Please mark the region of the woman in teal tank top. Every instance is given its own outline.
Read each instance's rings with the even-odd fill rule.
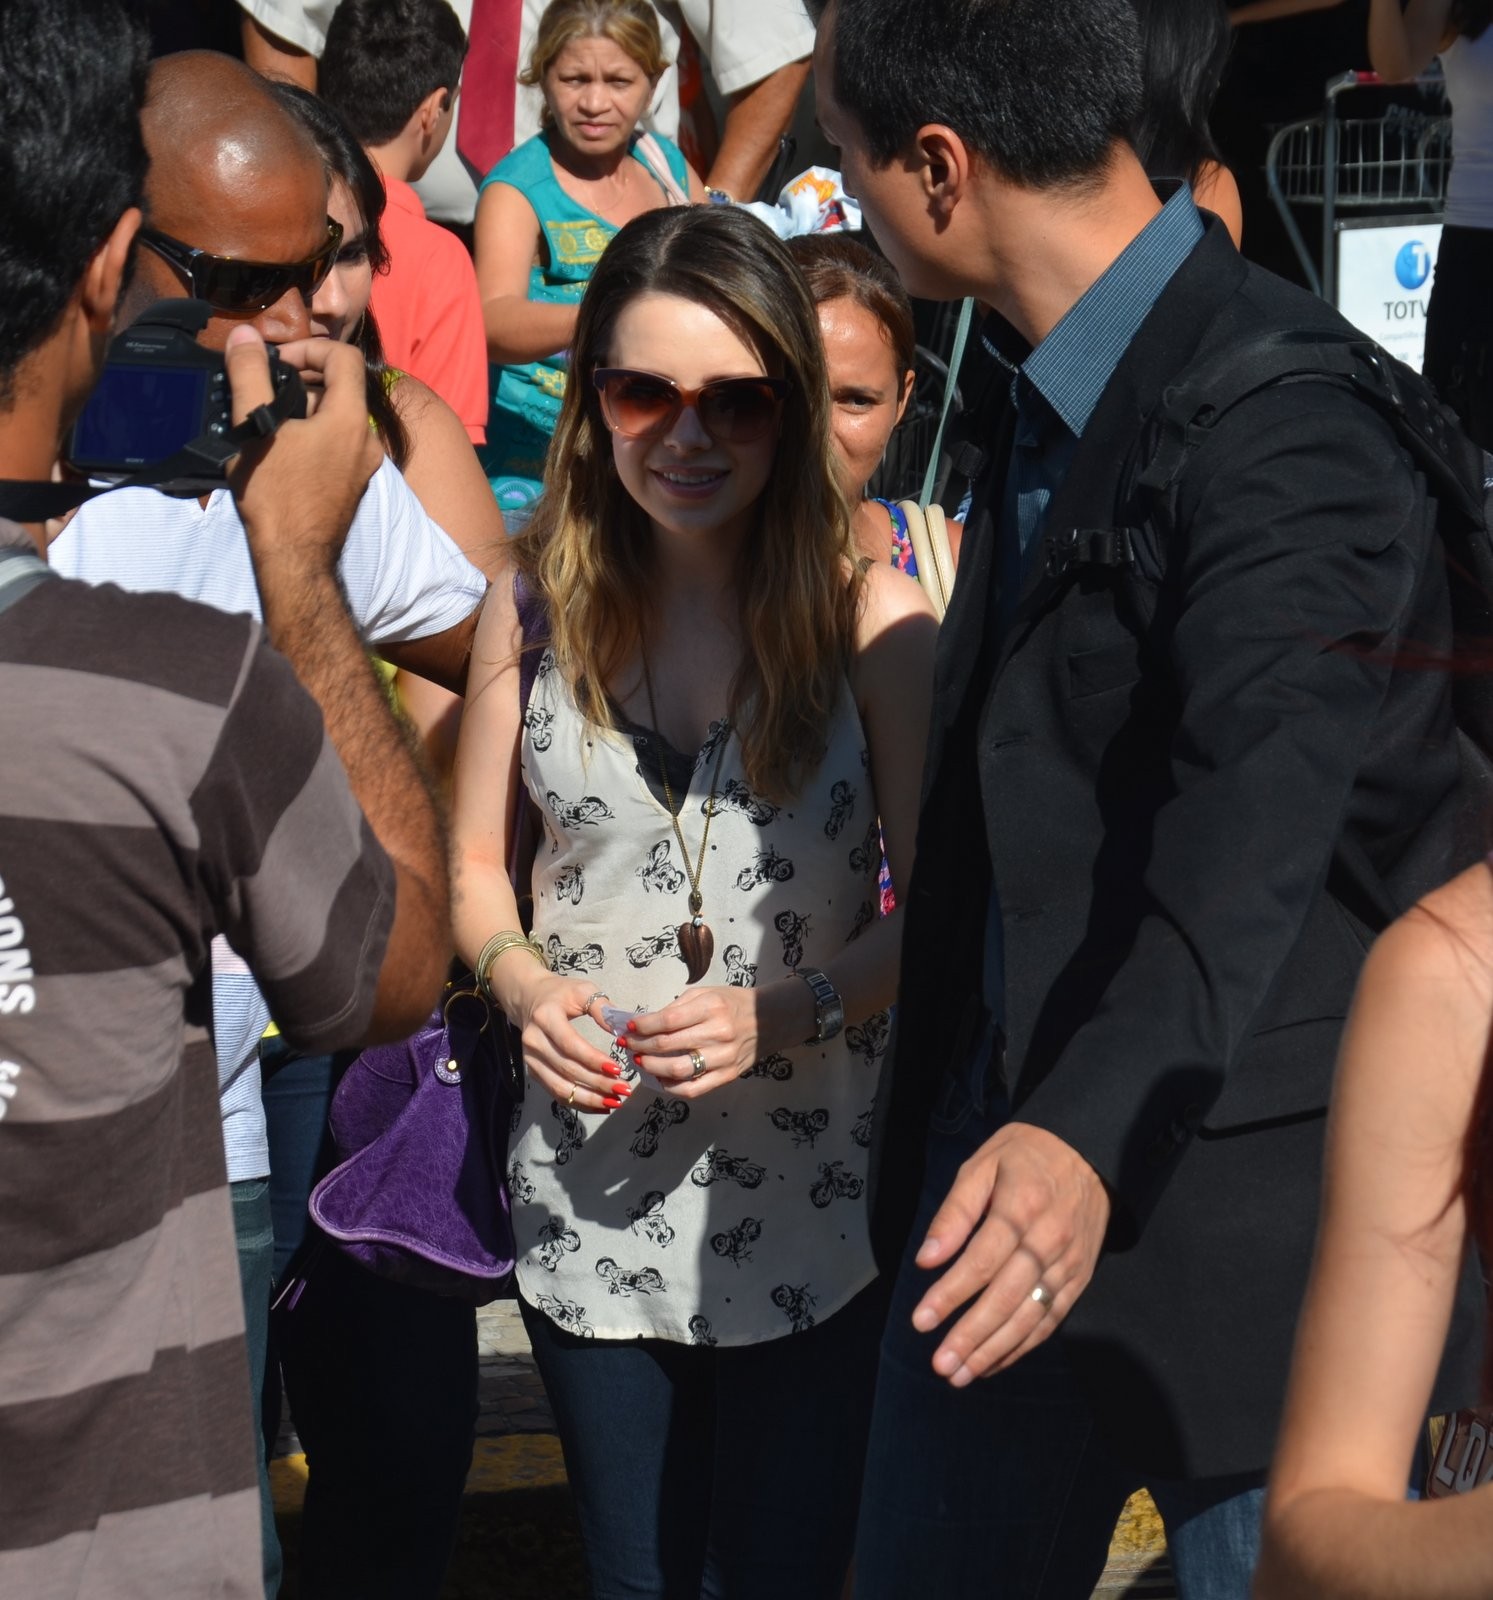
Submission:
[[[567,352],[584,288],[611,238],[632,217],[666,205],[704,199],[703,185],[672,141],[643,133],[638,125],[666,63],[653,7],[644,0],[554,0],[542,16],[536,42],[521,82],[540,88],[545,100],[542,132],[510,152],[485,178],[476,216],[475,257],[488,343],[492,397],[483,463],[504,514],[522,514],[540,491],[545,455],[567,381]]]

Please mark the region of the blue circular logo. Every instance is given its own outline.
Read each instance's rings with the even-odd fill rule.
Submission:
[[[1422,240],[1410,240],[1399,250],[1394,263],[1396,277],[1400,285],[1407,291],[1417,290],[1423,286],[1431,274],[1432,266],[1431,252]]]

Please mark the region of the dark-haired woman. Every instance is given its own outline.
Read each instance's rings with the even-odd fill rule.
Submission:
[[[1493,0],[1410,0],[1402,13],[1400,0],[1372,0],[1369,23],[1369,53],[1374,68],[1388,80],[1417,77],[1439,54],[1453,114],[1453,159],[1442,232],[1427,316],[1424,370],[1443,400],[1456,410],[1466,430],[1484,448],[1493,447],[1493,244],[1493,25]]]
[[[865,1184],[874,1105],[899,957],[901,914],[876,915],[881,827],[894,872],[910,871],[935,626],[922,592],[884,562],[858,562],[832,455],[829,394],[815,308],[783,245],[742,210],[699,207],[652,211],[626,225],[604,253],[581,304],[567,388],[535,515],[512,545],[517,564],[548,613],[548,639],[526,707],[519,702],[520,629],[511,585],[497,581],[479,630],[457,760],[453,832],[461,881],[456,944],[521,1030],[529,1080],[510,1171],[522,1312],[559,1424],[597,1597],[730,1595],[740,1600],[835,1600],[850,1554],[882,1311],[869,1244]],[[519,802],[534,804],[544,825],[532,873],[534,937],[525,939],[504,865]]]
[[[1191,184],[1197,205],[1220,216],[1237,245],[1242,237],[1243,218],[1238,186],[1223,161],[1209,128],[1209,116],[1219,89],[1232,40],[1226,0],[1131,0],[1141,23],[1143,54],[1143,107],[1131,139],[1149,176],[1155,179],[1174,178]]]
[[[1254,1593],[1258,1600],[1486,1600],[1493,1592],[1493,1483],[1434,1502],[1407,1502],[1405,1489],[1446,1339],[1469,1239],[1488,1262],[1493,1240],[1493,1072],[1488,1061],[1493,1018],[1493,868],[1482,862],[1431,895],[1379,938],[1363,971],[1341,1051],[1328,1134],[1325,1197],[1317,1253],[1300,1326],[1289,1396],[1267,1502],[1264,1546]]]
[[[842,490],[853,509],[852,525],[857,548],[865,559],[885,562],[915,578],[919,575],[905,514],[895,502],[867,496],[868,483],[881,463],[893,433],[903,419],[913,391],[916,338],[911,305],[904,288],[887,260],[851,236],[842,233],[805,235],[788,240],[788,248],[805,277],[818,312],[832,400],[832,433]],[[953,522],[948,530],[956,559],[961,527]]]
[[[476,1403],[476,1335],[473,1308],[375,1277],[330,1248],[320,1249],[297,1302],[276,1316],[273,1332],[295,1421],[310,1467],[300,1547],[300,1592],[331,1600],[435,1600],[450,1553],[470,1454]],[[374,277],[386,261],[378,226],[386,195],[376,170],[329,106],[296,86],[275,84],[281,102],[314,137],[329,172],[328,214],[344,228],[340,258],[310,304],[313,333],[358,346],[368,362],[367,403],[371,423],[423,506],[481,568],[491,569],[504,540],[503,522],[464,427],[450,407],[419,380],[387,367],[369,302]],[[348,1057],[292,1058],[265,1083],[264,1101],[271,1151],[276,1278],[280,1279],[307,1234],[307,1196],[332,1156],[324,1141],[330,1097]],[[445,706],[455,698],[418,678],[407,681]],[[269,1421],[278,1413],[279,1375],[271,1364]],[[278,1065],[283,1047],[267,1040],[262,1056]],[[390,1531],[370,1540],[369,1526]]]

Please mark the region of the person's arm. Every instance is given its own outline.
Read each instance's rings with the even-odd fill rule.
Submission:
[[[318,62],[314,55],[271,31],[254,16],[245,12],[241,18],[241,36],[244,61],[255,71],[266,77],[291,82],[313,93],[317,90]]]
[[[419,380],[406,375],[393,387],[392,401],[409,434],[410,454],[402,470],[405,480],[429,518],[445,531],[470,562],[491,580],[500,566],[506,539],[504,521],[460,418],[442,398]]]
[[[502,516],[459,419],[448,405],[418,380],[405,376],[393,389],[393,402],[409,433],[411,452],[403,470],[406,482],[430,517],[451,535],[468,559],[491,579],[502,566],[506,538]],[[415,728],[430,771],[444,784],[449,784],[462,703],[459,695],[411,672],[400,671],[395,687],[402,710]]]
[[[1230,170],[1220,163],[1209,161],[1204,164],[1192,186],[1196,204],[1218,216],[1224,223],[1237,249],[1242,243],[1243,221],[1242,202],[1236,180]]]
[[[1004,1127],[966,1163],[918,1258],[920,1266],[947,1269],[927,1292],[913,1320],[924,1330],[940,1325],[971,1301],[935,1354],[934,1369],[960,1383],[1009,1365],[1053,1332],[1089,1282],[1113,1212],[1127,1234],[1142,1228],[1188,1143],[1224,1087],[1229,1069],[1300,934],[1333,854],[1360,762],[1381,711],[1399,633],[1424,558],[1425,505],[1388,426],[1351,397],[1317,384],[1275,387],[1239,405],[1194,456],[1182,485],[1172,559],[1180,609],[1170,637],[1170,673],[1181,708],[1172,751],[1174,794],[1157,813],[1143,889],[1145,906],[1127,957],[1103,996]],[[1054,1297],[1046,1307],[1030,1299],[1039,1282]],[[1155,996],[1174,997],[1159,1016]]]
[[[520,771],[520,629],[510,569],[497,575],[478,629],[456,759],[452,813],[453,859],[455,866],[454,927],[458,955],[474,967],[487,941],[500,931],[520,930],[521,922],[509,871],[512,842],[524,801]],[[590,1112],[609,1109],[629,1092],[610,1056],[590,1045],[572,1023],[583,1014],[604,1025],[591,980],[556,977],[526,949],[509,948],[491,962],[485,977],[504,1014],[520,1029],[526,1068],[546,1093],[565,1101],[575,1089],[575,1105]]]
[[[535,213],[523,195],[503,182],[492,182],[483,189],[477,206],[474,237],[475,262],[489,360],[501,365],[542,360],[567,347],[573,338],[579,306],[534,303],[528,297],[530,271],[542,238]]]
[[[1250,0],[1250,2],[1230,9],[1229,20],[1235,26],[1265,22],[1331,8],[1343,4],[1345,0]]]
[[[1460,1186],[1468,1121],[1488,1057],[1493,1000],[1493,874],[1481,863],[1433,895],[1379,938],[1362,976],[1343,1044],[1328,1130],[1323,1213],[1267,1502],[1263,1549],[1254,1587],[1255,1600],[1486,1600],[1493,1589],[1493,1484],[1439,1501],[1407,1502],[1406,1487],[1450,1318],[1467,1229]]]
[[[868,568],[851,682],[870,750],[872,777],[888,859],[895,884],[910,882],[929,715],[937,622],[919,584],[881,562]],[[814,1032],[814,1000],[806,984],[791,976],[755,988],[693,987],[671,1005],[637,1018],[633,1038],[643,1069],[686,1099],[730,1085],[756,1061],[799,1044]],[[856,1023],[891,1004],[896,995],[903,917],[900,907],[872,924],[822,968],[841,996],[846,1023]],[[708,1072],[693,1079],[689,1051],[698,1049],[711,1065]]]
[[[1375,71],[1387,81],[1401,81],[1415,78],[1428,67],[1437,54],[1455,35],[1448,27],[1452,0],[1410,0],[1402,12],[1400,0],[1371,0],[1368,30],[1369,57]]]
[[[721,143],[706,181],[709,187],[722,190],[739,201],[754,200],[776,157],[780,138],[792,122],[811,69],[808,59],[788,63],[753,85],[726,96]]]
[[[366,421],[364,360],[354,348],[317,340],[307,349],[306,360],[320,371],[324,387],[313,417],[284,423],[267,445],[241,452],[228,479],[249,540],[268,638],[281,650],[321,709],[329,738],[342,760],[353,795],[395,868],[395,907],[373,1009],[371,1036],[402,1037],[419,1025],[435,1000],[449,952],[449,901],[446,856],[435,806],[375,678],[342,594],[337,567],[343,543],[368,479],[381,461],[381,451]],[[246,325],[231,332],[225,351],[236,423],[273,398],[264,342]]]
[[[423,678],[455,695],[465,694],[469,663],[478,624],[478,610],[474,611],[452,627],[425,637],[400,641],[387,640],[376,644],[377,653],[393,667]]]

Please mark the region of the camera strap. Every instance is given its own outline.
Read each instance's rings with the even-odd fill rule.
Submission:
[[[254,409],[240,424],[222,431],[204,433],[167,458],[115,483],[0,481],[0,517],[22,523],[36,523],[66,514],[99,495],[126,488],[160,488],[167,484],[184,484],[177,497],[186,498],[222,487],[223,466],[245,446],[270,438],[294,411],[297,399],[288,388],[280,390],[272,401]]]

